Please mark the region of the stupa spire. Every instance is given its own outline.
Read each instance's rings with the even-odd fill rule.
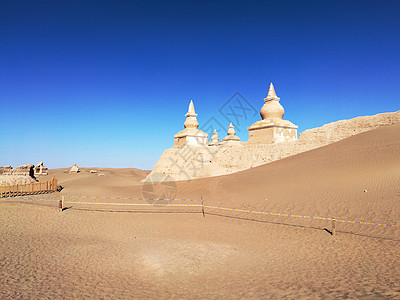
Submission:
[[[192,100],[191,99],[189,106],[187,114],[188,115],[190,114],[191,115],[195,114],[197,117],[197,113],[196,115],[194,105]]]
[[[269,88],[267,96],[264,100],[265,102],[273,100],[279,101],[280,99],[281,98],[277,97],[274,87],[272,82],[271,81]]]
[[[189,106],[188,111],[185,116],[186,116],[186,120],[184,123],[184,128],[193,128],[197,129],[199,125],[199,124],[196,117],[197,117],[197,113],[196,115],[193,101],[191,99]]]

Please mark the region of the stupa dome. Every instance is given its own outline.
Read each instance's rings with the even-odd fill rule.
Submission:
[[[265,103],[262,108],[261,107],[260,113],[262,120],[273,119],[282,119],[284,114],[284,109],[280,103],[279,102],[280,98],[276,95],[274,87],[271,81],[267,97],[264,99]]]

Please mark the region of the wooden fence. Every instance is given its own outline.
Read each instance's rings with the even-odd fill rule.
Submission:
[[[52,180],[44,182],[33,183],[29,184],[4,185],[0,185],[0,197],[11,197],[18,196],[35,194],[39,194],[53,192],[57,190],[57,179],[54,177]]]

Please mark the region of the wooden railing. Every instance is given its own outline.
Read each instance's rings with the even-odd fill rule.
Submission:
[[[0,185],[0,197],[11,197],[18,196],[35,194],[39,194],[53,192],[57,190],[57,179],[54,177],[52,180],[44,182],[40,182],[28,184],[5,185]]]

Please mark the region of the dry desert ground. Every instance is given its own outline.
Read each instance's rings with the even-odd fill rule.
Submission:
[[[134,200],[144,193],[197,201],[170,201],[166,203],[198,203],[202,197],[205,205],[268,212],[274,212],[400,225],[400,125],[391,125],[363,133],[333,144],[231,175],[170,183],[158,183],[151,187],[140,182],[149,172],[136,169],[97,169],[98,173],[88,173],[92,168],[83,168],[79,174],[69,174],[67,169],[54,169],[39,180],[45,181],[55,176],[64,188],[60,193],[0,199],[0,299],[19,299],[133,299],[137,298],[222,299],[248,298],[253,299],[400,299],[400,228],[336,222],[336,236],[330,235],[332,221],[255,214],[206,208],[204,218],[200,207],[145,207],[70,203],[88,201],[114,203],[161,203],[157,201]],[[65,196],[66,210],[58,212],[56,201]]]

